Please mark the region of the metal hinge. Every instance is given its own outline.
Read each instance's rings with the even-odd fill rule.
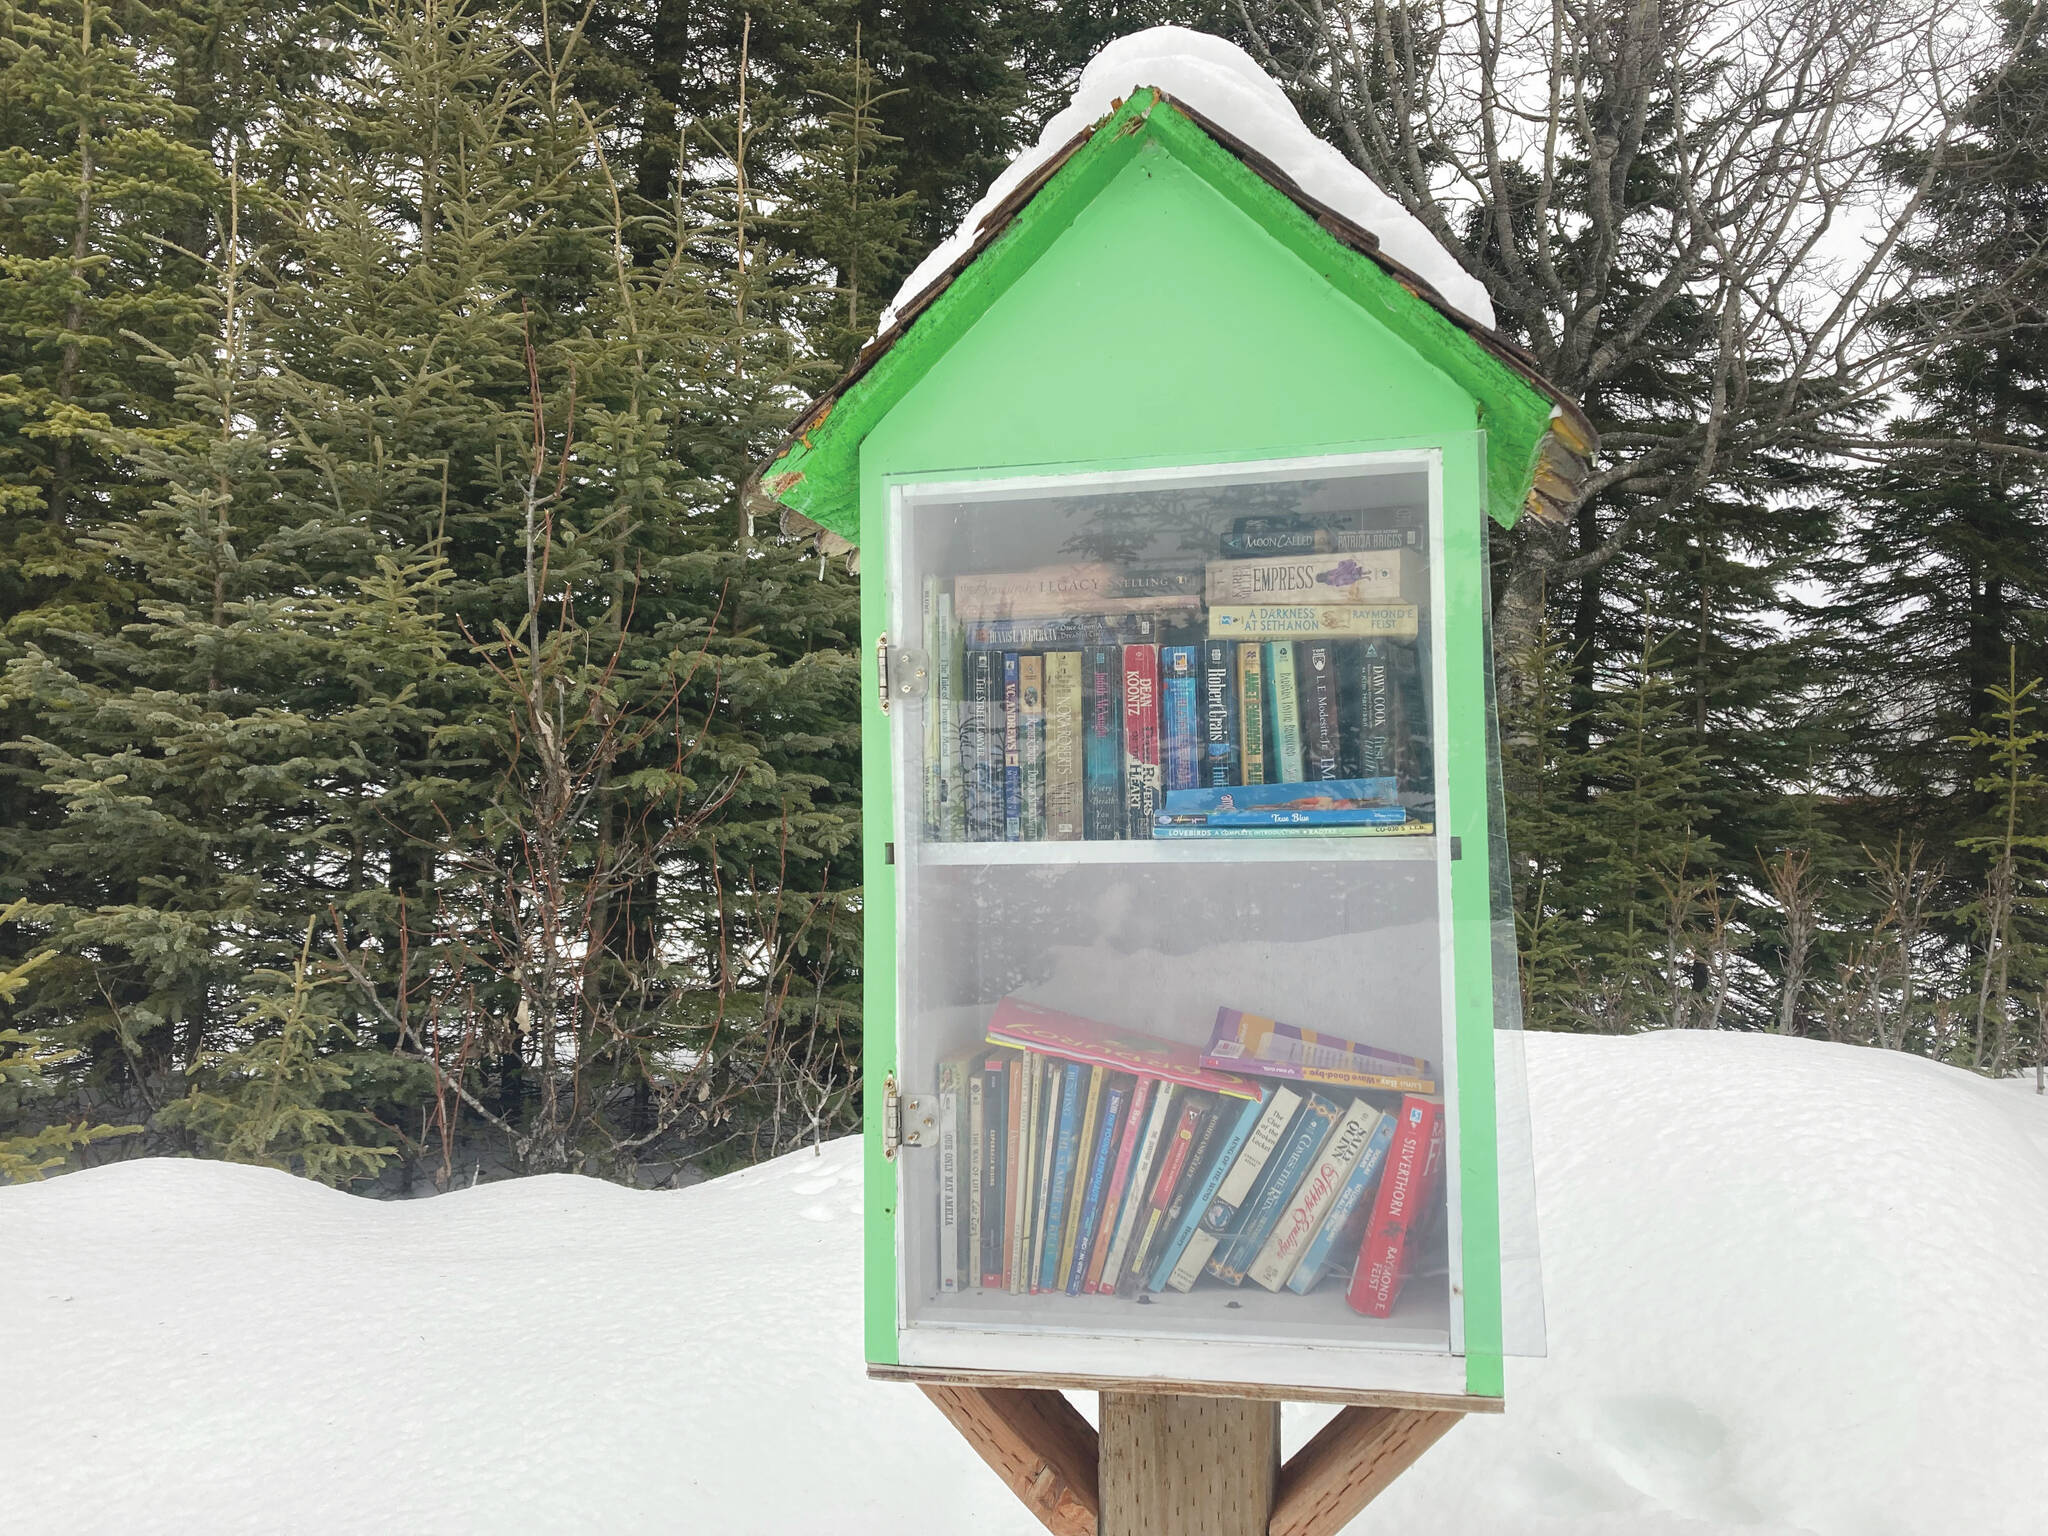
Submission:
[[[886,632],[878,637],[877,654],[879,700],[881,710],[887,714],[894,699],[922,699],[929,691],[930,659],[924,651],[915,647],[891,647]]]
[[[900,1094],[892,1072],[884,1079],[883,1132],[885,1158],[894,1158],[899,1147],[921,1147],[931,1145],[936,1139],[938,1124],[938,1104],[936,1095],[908,1096]]]

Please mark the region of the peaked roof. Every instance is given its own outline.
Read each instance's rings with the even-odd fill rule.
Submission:
[[[779,504],[786,532],[815,536],[827,551],[847,548],[858,533],[858,456],[861,439],[1125,164],[1143,138],[1156,138],[1434,362],[1480,401],[1488,437],[1488,511],[1508,527],[1525,511],[1547,519],[1564,515],[1585,477],[1598,436],[1578,404],[1543,377],[1528,352],[1454,308],[1425,277],[1386,254],[1374,233],[1309,195],[1285,169],[1201,111],[1155,87],[1145,87],[1051,153],[981,217],[956,257],[913,294],[898,296],[890,322],[860,353],[846,375],[814,400],[744,492],[751,512]],[[1347,254],[1334,267],[1325,259],[1332,244]]]

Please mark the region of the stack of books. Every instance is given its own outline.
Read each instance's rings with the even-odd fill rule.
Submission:
[[[1355,1311],[1383,1318],[1392,1312],[1411,1251],[1409,1227],[1431,1205],[1442,1164],[1442,1112],[1430,1063],[1222,1008],[1207,1051],[1007,998],[995,1007],[982,1046],[941,1063],[938,1289],[1126,1297],[1219,1284],[1306,1295],[1330,1275],[1346,1275],[1346,1298]]]
[[[1280,517],[1239,518],[1220,539],[1226,559],[1145,566],[1092,562],[927,579],[923,594],[924,643],[933,660],[934,696],[925,712],[924,831],[928,840],[976,842],[1315,834],[1374,835],[1431,831],[1433,794],[1421,618],[1428,572],[1414,527],[1340,530]],[[1260,791],[1217,803],[1217,791]]]

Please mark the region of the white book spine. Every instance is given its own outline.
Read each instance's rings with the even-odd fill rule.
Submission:
[[[1239,1156],[1217,1190],[1208,1215],[1215,1220],[1204,1219],[1212,1231],[1224,1231],[1224,1224],[1250,1194],[1254,1184],[1274,1150],[1285,1136],[1302,1101],[1300,1094],[1283,1087],[1276,1087]]]
[[[1255,1282],[1275,1293],[1286,1284],[1370,1140],[1381,1112],[1362,1099],[1355,1101],[1341,1119],[1318,1158],[1310,1166],[1297,1187],[1296,1194],[1277,1222],[1247,1273]]]
[[[1190,1290],[1205,1268],[1217,1245],[1219,1235],[1206,1229],[1198,1228],[1190,1238],[1180,1258],[1168,1278],[1170,1288],[1183,1292]]]
[[[1149,1120],[1133,1161],[1123,1207],[1099,1283],[1099,1289],[1105,1293],[1114,1292],[1142,1212],[1146,1207],[1151,1168],[1172,1110],[1172,1101],[1178,1097],[1171,1084],[1161,1081],[1154,1091],[1154,1100]]]
[[[970,1156],[967,1160],[969,1179],[967,1191],[968,1228],[966,1249],[968,1272],[963,1277],[963,1285],[971,1283],[976,1290],[981,1288],[980,1256],[982,1249],[984,1146],[985,1117],[982,1073],[970,1068],[968,1074]]]
[[[1006,1287],[1013,1295],[1026,1290],[1024,1279],[1029,1264],[1030,1236],[1034,1223],[1035,1182],[1031,1176],[1037,1145],[1036,1117],[1040,1076],[1038,1058],[1026,1052],[1015,1065],[1020,1084],[1018,1102],[1021,1125],[1015,1174],[1016,1194],[1015,1227],[1009,1243],[1011,1254]]]
[[[940,1200],[939,1265],[941,1293],[953,1293],[959,1290],[959,1259],[960,1255],[958,1158],[959,1150],[957,1093],[945,1089],[939,1096],[940,1130],[939,1160]]]

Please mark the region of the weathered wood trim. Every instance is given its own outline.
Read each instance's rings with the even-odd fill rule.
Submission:
[[[987,1388],[924,1384],[921,1389],[979,1455],[1054,1536],[1097,1536],[1099,1513],[1097,1432],[1059,1391],[1003,1387]]]
[[[869,1363],[867,1373],[871,1379],[974,1387],[1104,1391],[1248,1398],[1263,1401],[1291,1401],[1391,1407],[1455,1414],[1503,1412],[1505,1399],[1498,1397],[1204,1381],[1161,1380],[1064,1373],[1038,1373]]]
[[[1460,1419],[1458,1412],[1353,1406],[1342,1411],[1282,1467],[1267,1536],[1334,1536]]]

